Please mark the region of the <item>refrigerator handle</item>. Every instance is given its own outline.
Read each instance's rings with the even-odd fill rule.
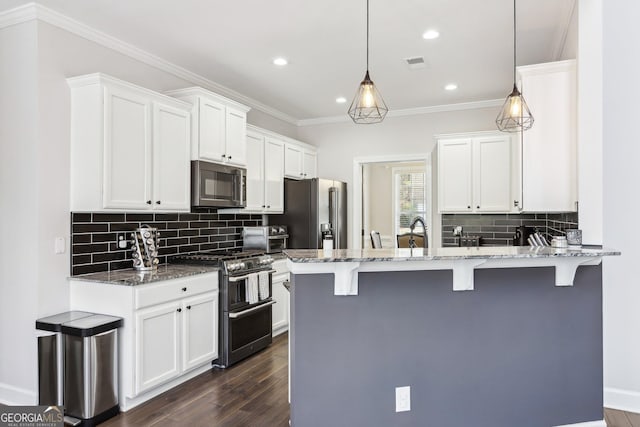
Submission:
[[[329,219],[331,224],[334,241],[334,248],[337,249],[341,248],[340,243],[340,233],[339,233],[341,224],[338,223],[339,219],[338,214],[338,189],[335,187],[331,187],[329,190]]]

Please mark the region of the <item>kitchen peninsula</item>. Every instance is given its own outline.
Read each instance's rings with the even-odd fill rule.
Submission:
[[[595,248],[569,249],[514,247],[475,247],[390,250],[286,251],[291,277],[291,424],[311,426],[340,425],[532,426],[603,426],[602,296],[602,257],[620,255],[617,251]],[[410,386],[409,412],[396,412],[396,387]]]

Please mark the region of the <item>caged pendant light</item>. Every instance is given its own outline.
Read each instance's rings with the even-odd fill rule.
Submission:
[[[496,120],[496,124],[499,130],[505,132],[518,132],[530,129],[534,123],[534,119],[529,109],[523,96],[518,89],[516,83],[516,0],[514,0],[513,5],[513,70],[514,84],[512,92],[508,95]]]
[[[356,124],[370,124],[382,122],[388,111],[388,109],[376,87],[369,75],[369,0],[367,0],[367,21],[366,63],[367,67],[365,76],[363,80],[360,84],[348,111],[349,115]]]

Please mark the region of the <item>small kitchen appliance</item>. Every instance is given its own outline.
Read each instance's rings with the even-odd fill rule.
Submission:
[[[147,225],[143,225],[131,232],[131,254],[133,261],[133,265],[134,269],[142,271],[156,270],[159,262],[158,257],[158,243],[159,233],[156,228],[151,227]]]
[[[285,249],[287,249],[288,233],[287,227],[283,225],[273,225],[269,226],[250,226],[244,227],[242,232],[243,242],[243,251],[252,250],[260,250],[269,253],[277,253],[281,252]]]
[[[513,246],[529,246],[529,237],[536,232],[535,227],[523,226],[518,226],[516,230],[513,240]]]
[[[238,208],[246,206],[246,169],[227,165],[222,165],[210,162],[196,160],[191,162],[191,174],[192,188],[191,205],[198,207],[227,207]]]

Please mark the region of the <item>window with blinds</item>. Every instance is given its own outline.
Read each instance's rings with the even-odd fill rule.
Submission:
[[[425,174],[423,170],[408,170],[399,168],[394,171],[394,217],[396,234],[401,234],[410,231],[409,227],[411,220],[417,216],[421,217],[426,221],[425,180]],[[422,227],[418,224],[415,231],[422,232]]]

